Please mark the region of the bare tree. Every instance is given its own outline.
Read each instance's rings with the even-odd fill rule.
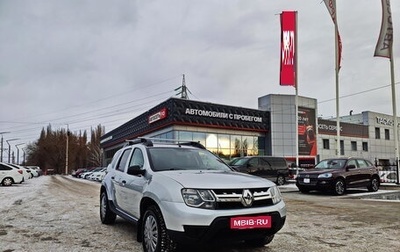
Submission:
[[[66,152],[67,136],[68,138],[68,163],[69,171],[82,167],[97,166],[101,166],[102,160],[102,155],[100,147],[100,138],[103,133],[101,125],[97,126],[94,130],[91,130],[91,139],[89,143],[87,141],[87,135],[86,131],[80,132],[77,135],[64,129],[53,131],[50,124],[46,129],[43,128],[37,141],[27,146],[27,165],[36,165],[41,167],[44,171],[53,170],[53,173],[60,174],[65,172]]]

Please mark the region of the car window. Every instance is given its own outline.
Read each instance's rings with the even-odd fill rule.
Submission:
[[[287,167],[287,163],[285,159],[277,157],[268,157],[263,159],[268,162],[268,163],[271,167],[276,168]]]
[[[269,163],[271,167],[273,167],[277,166],[277,162],[275,158],[271,157],[266,160],[269,162]]]
[[[316,165],[315,168],[320,169],[336,169],[343,168],[345,164],[346,160],[342,159],[326,159],[328,160],[323,160]]]
[[[135,148],[129,164],[129,167],[134,166],[140,166],[138,167],[142,168],[144,164],[144,159],[142,151],[138,148]]]
[[[354,167],[358,167],[356,160],[349,160],[347,164],[347,166],[354,165]]]
[[[131,152],[131,149],[129,148],[124,150],[120,159],[117,165],[116,170],[123,171],[124,171],[128,158]]]
[[[359,159],[358,161],[357,159],[358,164],[360,168],[367,168],[368,167],[368,163],[364,160]]]
[[[266,159],[266,158],[260,158],[260,165],[270,167],[273,165],[268,161],[271,161]]]
[[[122,149],[121,149],[117,151],[114,155],[112,160],[110,164],[111,164],[111,168],[115,168],[117,163],[118,159],[119,156],[122,151]]]
[[[259,162],[259,158],[253,158],[249,160],[248,164],[251,166],[258,166]]]
[[[13,169],[2,164],[0,164],[0,170],[11,170]]]

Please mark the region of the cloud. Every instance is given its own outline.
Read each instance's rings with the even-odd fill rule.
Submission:
[[[319,113],[326,117],[335,116],[334,35],[333,23],[324,4],[319,1],[212,0],[196,1],[173,0],[167,1],[155,0],[147,1],[119,0],[115,1],[97,0],[22,1],[18,0],[5,0],[0,3],[0,125],[0,131],[13,131],[8,137],[18,137],[27,142],[35,140],[39,136],[41,127],[50,123],[56,127],[64,127],[67,122],[72,130],[90,129],[98,124],[106,126],[107,132],[176,94],[175,88],[179,87],[184,73],[191,99],[251,108],[257,108],[257,98],[269,94],[294,94],[293,87],[279,87],[280,27],[279,14],[284,10],[298,10],[299,95],[319,99]],[[391,102],[389,60],[373,57],[374,48],[379,34],[381,17],[380,1],[366,2],[362,0],[337,2],[339,29],[343,44],[343,62],[340,74],[341,115],[352,109],[355,113],[367,110],[391,114]],[[395,31],[394,38],[399,38],[400,16],[400,2],[391,1]],[[400,52],[395,50],[396,62]]]

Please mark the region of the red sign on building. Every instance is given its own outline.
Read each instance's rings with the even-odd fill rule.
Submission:
[[[156,113],[149,116],[148,119],[148,123],[150,124],[155,122],[166,118],[167,116],[167,108],[164,108],[162,109]]]

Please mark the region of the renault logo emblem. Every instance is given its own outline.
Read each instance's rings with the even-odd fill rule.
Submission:
[[[243,206],[248,207],[250,207],[252,205],[253,201],[253,196],[251,192],[249,191],[251,190],[246,189],[244,190],[243,190],[242,194],[242,198],[241,203],[242,201]]]

